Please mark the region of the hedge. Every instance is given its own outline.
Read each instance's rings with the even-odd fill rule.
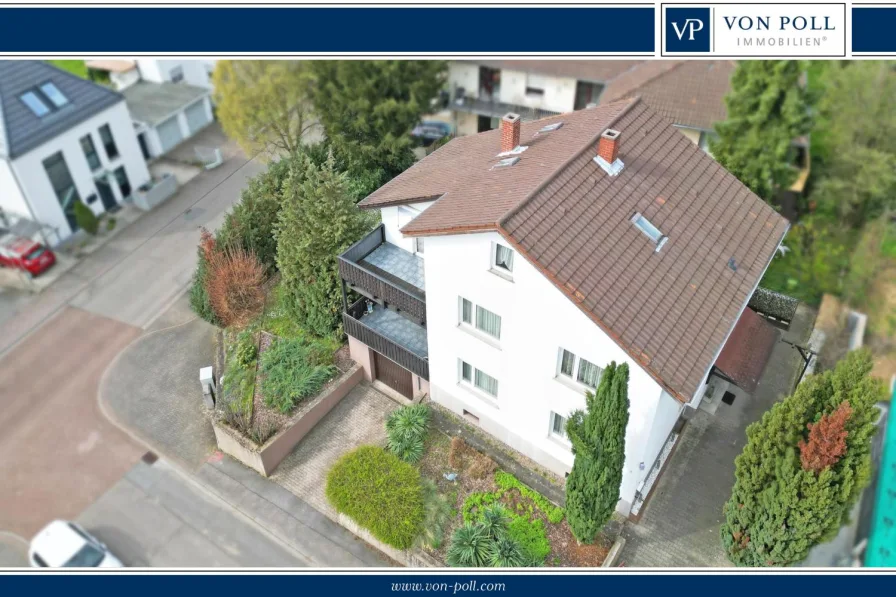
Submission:
[[[375,446],[363,446],[342,456],[327,475],[326,496],[337,511],[348,516],[383,542],[398,549],[409,549],[421,531],[424,519],[423,492],[421,478],[417,469],[382,448]]]

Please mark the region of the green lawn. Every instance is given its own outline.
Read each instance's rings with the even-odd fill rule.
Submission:
[[[87,79],[87,68],[84,60],[49,60],[48,62],[81,78]]]

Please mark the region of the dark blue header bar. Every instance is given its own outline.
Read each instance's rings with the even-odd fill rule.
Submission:
[[[617,53],[654,53],[654,7],[581,7],[559,8],[519,7],[484,8],[470,7],[426,7],[316,8],[294,7],[248,8],[210,6],[205,8],[156,7],[0,8],[0,53],[187,53],[216,54],[267,53],[271,54],[310,53],[340,54],[433,53],[448,54],[471,53],[561,53],[584,54]]]
[[[852,10],[852,51],[856,53],[868,53],[889,54],[896,53],[896,37],[893,33],[896,29],[896,8],[890,7],[862,7],[854,6]]]

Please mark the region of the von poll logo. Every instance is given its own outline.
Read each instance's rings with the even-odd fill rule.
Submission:
[[[842,57],[846,55],[846,5],[842,3],[791,4],[766,2],[730,4],[714,3],[700,5],[662,4],[663,26],[663,42],[662,55],[702,56],[709,55],[731,58],[750,57],[794,58],[799,57]]]
[[[667,52],[685,52],[690,53],[703,52],[710,53],[710,32],[711,28],[709,8],[670,8],[666,9],[666,21],[665,44]]]

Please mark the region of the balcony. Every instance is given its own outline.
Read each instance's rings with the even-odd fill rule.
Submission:
[[[400,314],[374,303],[369,309],[367,299],[361,298],[348,308],[347,312],[343,313],[343,323],[345,332],[394,362],[424,379],[429,380],[428,359],[428,345],[426,329]]]
[[[509,112],[519,114],[524,121],[535,120],[558,115],[560,113],[552,111],[520,105],[509,104],[490,99],[483,99],[468,97],[458,97],[452,104],[452,108],[457,111],[466,112],[494,118],[501,118]]]
[[[405,312],[420,322],[424,322],[426,317],[425,300],[425,284],[422,258],[385,241],[384,227],[382,224],[339,256],[339,266],[340,276],[351,289],[376,302]]]

